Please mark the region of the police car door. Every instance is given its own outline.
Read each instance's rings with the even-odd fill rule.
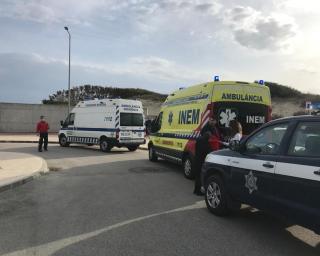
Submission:
[[[273,197],[273,182],[276,163],[278,157],[278,153],[281,147],[281,142],[288,127],[288,123],[282,123],[266,127],[254,134],[245,141],[244,149],[238,157],[233,157],[231,160],[231,167],[232,175],[231,179],[233,194],[238,196],[241,201],[263,209],[272,202],[271,198]]]
[[[280,158],[275,171],[276,174],[275,187],[276,198],[279,204],[279,210],[294,217],[310,226],[314,226],[317,227],[320,233],[320,122],[304,121],[298,122],[298,124],[288,145],[288,153]]]

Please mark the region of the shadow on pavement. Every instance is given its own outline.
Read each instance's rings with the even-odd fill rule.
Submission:
[[[104,155],[107,156],[118,155],[128,153],[128,154],[133,153],[128,151],[128,149],[124,148],[117,148],[113,149],[109,152],[103,152],[96,146],[81,146],[81,145],[66,147],[61,147],[57,145],[53,145],[48,147],[48,151],[38,152],[37,146],[29,146],[29,144],[23,144],[23,147],[16,147],[0,149],[0,151],[7,152],[27,153],[47,159],[54,159],[70,157],[81,157],[96,156],[100,156]]]

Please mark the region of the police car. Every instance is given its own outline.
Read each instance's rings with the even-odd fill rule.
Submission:
[[[247,204],[262,210],[272,211],[283,216],[293,222],[311,229],[320,234],[320,116],[313,116],[290,117],[272,121],[264,125],[237,144],[232,145],[231,148],[210,153],[206,158],[202,171],[202,181],[205,188],[205,199],[207,207],[213,214],[220,216],[228,214],[231,210],[239,209],[242,203]]]

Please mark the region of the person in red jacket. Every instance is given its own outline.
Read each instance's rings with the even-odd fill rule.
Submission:
[[[201,136],[204,136],[205,133],[210,132],[209,144],[211,149],[211,151],[213,151],[221,149],[221,147],[220,143],[222,135],[217,125],[217,121],[214,117],[210,117],[210,118],[207,124],[202,128],[201,132]]]
[[[49,124],[45,121],[44,116],[40,116],[40,120],[37,124],[36,132],[39,134],[39,138],[38,151],[41,152],[42,152],[42,146],[44,143],[44,150],[47,151],[48,149],[48,136]]]

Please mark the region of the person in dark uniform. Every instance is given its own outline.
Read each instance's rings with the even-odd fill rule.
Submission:
[[[209,120],[206,125],[202,128],[200,133],[202,137],[207,131],[211,132],[211,134],[216,136],[220,138],[221,137],[220,134],[219,128],[217,126],[217,120],[214,118],[210,117]]]
[[[47,151],[48,149],[48,136],[49,124],[45,121],[44,116],[40,116],[40,120],[37,125],[36,131],[39,135],[39,139],[38,150],[40,152],[42,152],[42,146],[44,143],[44,150]]]
[[[201,169],[207,155],[209,153],[212,151],[209,141],[209,140],[212,135],[211,131],[206,131],[204,134],[197,139],[195,147],[195,160],[194,164],[195,170],[195,182],[194,191],[193,193],[197,195],[204,195],[201,191]]]

